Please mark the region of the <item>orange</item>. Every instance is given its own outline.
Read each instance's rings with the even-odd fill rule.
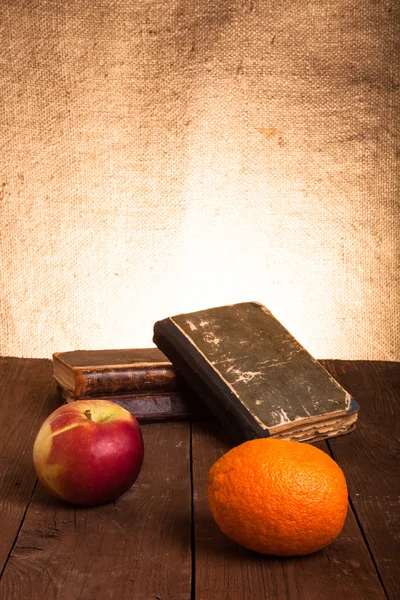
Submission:
[[[280,556],[304,555],[317,551],[332,542],[342,530],[347,513],[348,497],[346,481],[342,470],[330,456],[310,444],[269,438],[248,441],[230,450],[214,464],[209,473],[208,501],[213,517],[224,534],[234,541],[255,552]]]

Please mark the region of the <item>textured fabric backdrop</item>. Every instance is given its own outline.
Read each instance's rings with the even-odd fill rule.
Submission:
[[[0,167],[1,205],[1,354],[40,357],[59,350],[151,346],[153,321],[177,313],[250,299],[264,303],[316,358],[400,359],[399,321],[400,301],[398,185],[396,159],[399,75],[399,3],[395,1],[309,0],[1,0],[1,55]]]

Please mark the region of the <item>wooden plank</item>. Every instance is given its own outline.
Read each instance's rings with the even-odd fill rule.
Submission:
[[[279,558],[263,556],[249,551],[232,542],[222,534],[212,518],[207,501],[207,481],[209,468],[230,446],[229,440],[223,436],[221,426],[210,422],[205,425],[200,423],[193,425],[192,443],[193,451],[194,518],[196,567],[195,574],[196,600],[252,600],[256,598],[306,600],[336,600],[341,597],[356,599],[385,599],[385,594],[377,576],[368,551],[351,509],[349,512],[343,532],[330,546],[312,555],[293,558]],[[325,443],[319,443],[319,447],[326,448]]]
[[[352,434],[338,438],[329,442],[333,455],[345,472],[353,505],[369,546],[388,597],[393,599],[400,598],[400,428],[400,364],[387,362],[361,362],[323,361],[329,370],[356,399],[360,405],[359,419],[356,429]]]
[[[190,424],[178,422],[142,426],[145,448],[145,459],[141,473],[134,486],[114,503],[92,508],[78,508],[53,499],[38,485],[26,515],[24,523],[4,572],[0,588],[0,598],[9,600],[58,598],[56,600],[91,600],[99,598],[137,600],[189,600],[191,591],[191,537]]]
[[[32,449],[34,438],[41,424],[50,412],[60,405],[51,375],[52,369],[51,362],[47,360],[8,358],[0,358],[0,400],[1,404],[0,417],[0,504],[1,524],[0,547],[0,573],[1,573],[16,536],[36,483],[36,477],[32,461]]]

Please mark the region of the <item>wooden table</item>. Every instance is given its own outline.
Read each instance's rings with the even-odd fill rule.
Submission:
[[[400,599],[399,419],[400,364],[377,362],[323,361],[325,365],[360,403],[359,423],[355,432],[318,445],[331,453],[346,473],[350,494],[350,508],[344,530],[337,540],[325,549],[307,557],[283,559],[258,555],[238,546],[223,536],[211,518],[206,499],[208,469],[230,446],[217,422],[175,422],[144,425],[145,461],[140,477],[132,488],[114,503],[92,508],[73,507],[51,498],[37,481],[32,462],[32,447],[35,435],[47,415],[59,406],[49,360],[4,358],[0,362],[0,519],[0,566],[1,570],[0,599],[7,600],[64,599],[195,600],[334,599]]]

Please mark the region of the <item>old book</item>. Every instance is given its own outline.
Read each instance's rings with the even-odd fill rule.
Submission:
[[[114,395],[118,396],[135,393],[158,392],[169,392],[176,391],[179,386],[176,371],[165,355],[158,348],[149,348],[147,349],[98,350],[89,351],[79,350],[68,352],[58,352],[53,354],[53,375],[59,386],[65,390],[75,399]]]
[[[296,340],[264,305],[256,302],[247,302],[169,317],[154,324],[154,342],[168,357],[182,375],[226,427],[237,442],[255,438],[271,436],[302,441],[315,441],[348,432],[354,428],[358,413],[358,404]]]
[[[116,395],[107,395],[91,397],[92,400],[106,400],[114,402],[130,412],[142,423],[150,423],[159,421],[178,420],[193,420],[206,419],[213,416],[206,405],[190,390],[183,390],[174,392],[144,393]],[[57,385],[59,396],[63,402],[73,402],[80,399],[71,395],[71,393]]]

